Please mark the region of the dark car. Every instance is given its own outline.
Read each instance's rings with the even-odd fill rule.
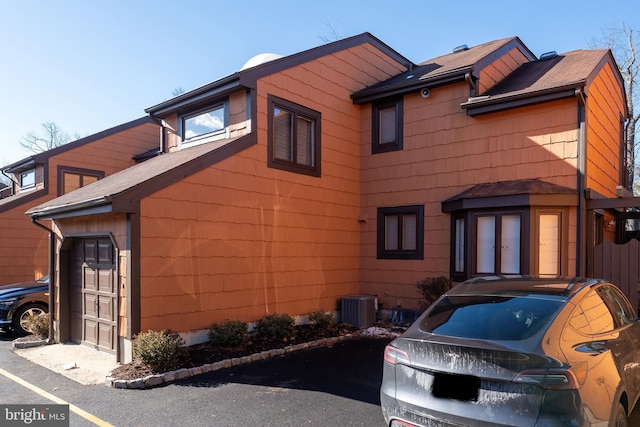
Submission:
[[[25,335],[30,333],[27,319],[32,316],[48,312],[49,281],[48,276],[44,277],[36,281],[12,284],[0,286],[0,328],[6,328],[14,330],[18,335]]]
[[[455,286],[436,301],[399,337],[385,348],[381,399],[382,411],[388,426],[624,426],[638,399],[640,388],[640,324],[630,303],[617,287],[602,280],[528,277],[517,276],[473,279]]]

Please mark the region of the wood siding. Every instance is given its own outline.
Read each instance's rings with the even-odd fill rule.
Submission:
[[[254,321],[269,313],[305,314],[317,310],[335,310],[341,296],[359,293],[360,216],[360,108],[351,102],[350,93],[396,74],[404,67],[390,60],[370,45],[361,45],[291,68],[258,81],[257,113],[258,145],[168,187],[141,201],[141,330],[171,328],[178,331],[199,330],[226,318]],[[273,95],[318,111],[322,116],[322,174],[320,178],[267,168],[267,95]]]
[[[390,153],[371,154],[371,132],[362,132],[361,149],[363,177],[362,186],[362,211],[368,222],[362,226],[361,293],[376,295],[385,308],[400,305],[407,307],[415,306],[419,294],[416,288],[416,282],[427,277],[449,275],[450,255],[450,216],[441,212],[441,202],[477,184],[536,178],[571,188],[577,188],[577,100],[573,99],[520,108],[498,113],[470,117],[459,107],[468,97],[468,85],[462,84],[432,90],[429,99],[424,99],[417,94],[404,97],[404,150]],[[376,208],[381,207],[410,205],[425,204],[425,235],[424,260],[376,260]],[[576,222],[569,221],[569,265],[575,269]],[[366,129],[371,127],[370,108],[364,108],[361,126]]]
[[[125,130],[50,157],[45,169],[48,173],[46,178],[47,194],[11,208],[0,212],[0,284],[4,284],[37,279],[48,272],[48,234],[40,228],[32,224],[30,219],[24,214],[28,209],[56,197],[58,193],[58,166],[67,166],[104,171],[107,176],[135,164],[133,156],[159,146],[159,131],[156,125],[148,123]],[[50,227],[50,221],[43,221],[46,226]],[[10,202],[9,198],[3,199],[3,203]]]
[[[527,58],[520,49],[514,48],[505,55],[501,56],[496,60],[480,71],[479,82],[478,86],[479,94],[482,94],[499,82],[521,65],[528,62]]]
[[[616,187],[619,183],[620,166],[619,164],[621,137],[621,113],[624,109],[624,95],[618,84],[610,63],[606,63],[601,72],[597,74],[588,88],[587,97],[587,124],[586,131],[588,144],[587,149],[587,168],[586,187],[590,188],[607,197],[616,197]]]

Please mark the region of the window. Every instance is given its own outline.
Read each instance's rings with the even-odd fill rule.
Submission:
[[[521,214],[500,214],[482,215],[476,217],[476,274],[521,274]]]
[[[378,231],[377,240],[377,254],[379,259],[423,259],[424,233],[424,205],[381,208],[378,209],[377,222]]]
[[[320,113],[297,104],[269,95],[268,126],[268,147],[269,153],[268,166],[271,167],[314,176],[320,176],[320,117]]]
[[[538,252],[538,274],[543,275],[555,276],[560,275],[560,236],[561,220],[559,212],[552,214],[540,214],[538,223],[539,227]]]
[[[373,154],[385,152],[402,150],[403,146],[403,104],[402,99],[374,105],[372,116],[372,133],[373,137],[372,150]]]
[[[180,121],[181,129],[182,143],[186,144],[208,142],[212,140],[220,139],[226,137],[227,123],[227,110],[224,102],[215,106],[187,115],[182,116]]]
[[[20,173],[19,178],[20,182],[19,183],[21,189],[26,189],[30,188],[35,187],[36,183],[36,169],[30,169]]]
[[[105,173],[101,171],[68,167],[58,167],[58,196],[65,194],[92,183],[104,177]]]

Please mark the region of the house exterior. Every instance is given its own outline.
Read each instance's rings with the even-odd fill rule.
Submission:
[[[160,155],[27,211],[33,220],[52,220],[52,234],[56,236],[54,290],[60,303],[54,316],[55,339],[93,344],[127,362],[131,357],[131,339],[141,331],[170,328],[182,333],[189,343],[205,339],[210,324],[230,318],[253,322],[269,312],[302,316],[315,310],[337,311],[341,297],[358,294],[375,295],[382,307],[414,307],[419,298],[415,283],[429,276],[447,275],[456,281],[484,274],[581,274],[586,260],[584,190],[588,187],[607,197],[614,197],[621,178],[621,130],[626,117],[624,88],[609,51],[577,51],[538,59],[517,37],[494,41],[415,64],[367,33],[285,57],[269,55],[256,58],[236,73],[146,109],[147,114],[163,123]]]
[[[2,168],[2,173],[11,179],[11,185],[2,190],[0,201],[0,285],[37,279],[49,273],[49,241],[48,234],[44,229],[34,226],[30,218],[26,217],[25,213],[29,207],[40,204],[136,164],[135,156],[150,150],[157,150],[159,138],[159,127],[150,117],[143,117],[47,151],[35,154]]]

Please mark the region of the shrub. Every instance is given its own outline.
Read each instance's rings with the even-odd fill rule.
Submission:
[[[155,369],[165,371],[175,368],[183,362],[187,354],[186,348],[184,348],[185,342],[179,334],[170,330],[156,331],[150,331],[138,334],[132,342],[133,357]]]
[[[31,332],[33,334],[40,337],[47,337],[49,334],[49,313],[41,313],[34,316],[29,316],[26,321],[27,323],[27,327]]]
[[[443,275],[439,277],[430,277],[417,282],[417,287],[424,299],[424,301],[419,301],[419,305],[422,310],[427,308],[444,293],[451,288],[451,283],[449,279]]]
[[[294,319],[290,316],[286,314],[272,314],[270,315],[266,315],[257,322],[256,333],[260,338],[275,340],[284,340],[295,335]]]
[[[309,322],[321,328],[327,328],[335,324],[335,318],[331,313],[327,313],[323,311],[318,310],[318,311],[313,312],[308,315]]]
[[[212,324],[209,329],[208,334],[209,339],[212,344],[222,347],[236,347],[245,345],[249,340],[248,326],[245,322],[234,320],[225,320],[224,322]]]

